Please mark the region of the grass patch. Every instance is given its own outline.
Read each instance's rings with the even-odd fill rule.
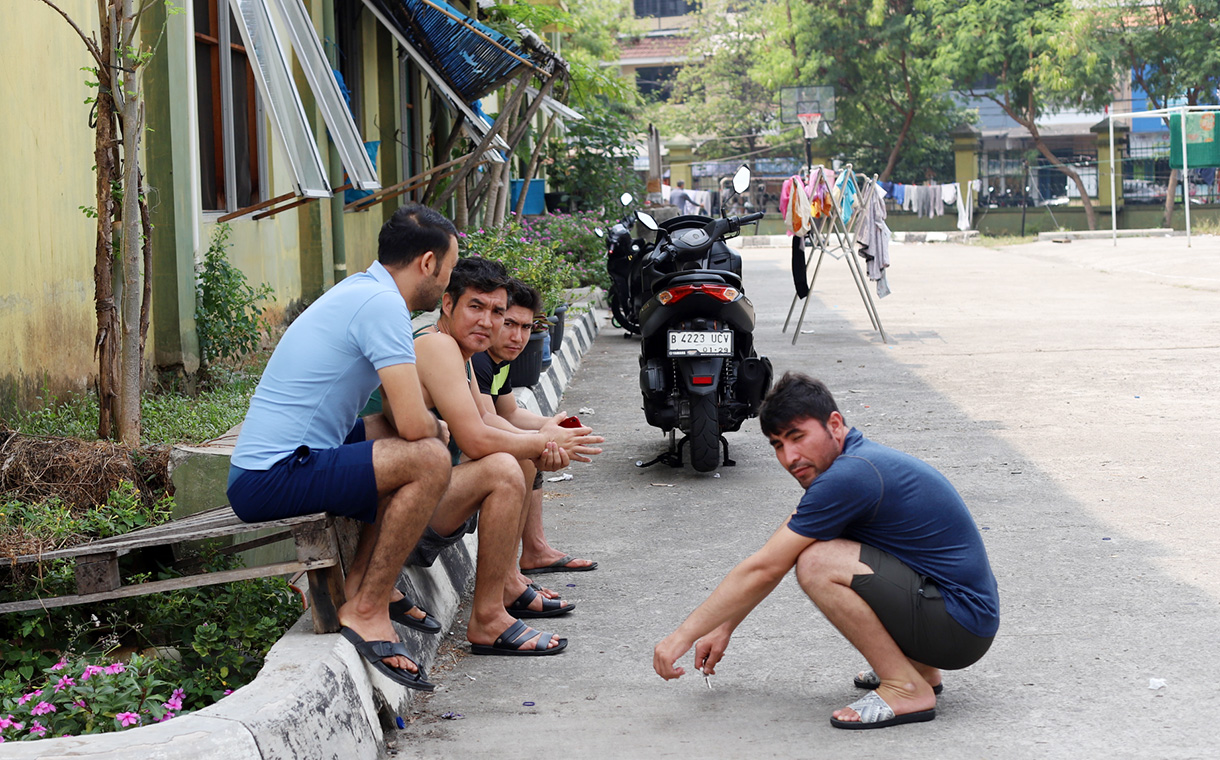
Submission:
[[[1038,241],[1038,236],[1034,234],[1025,236],[1015,235],[1000,236],[980,235],[967,242],[972,245],[994,248],[1031,243]]]
[[[193,396],[176,389],[143,393],[141,403],[142,444],[147,445],[201,442],[222,435],[243,419],[268,357],[267,353],[258,353],[237,367],[212,366],[200,392]],[[61,399],[39,397],[41,405],[28,411],[17,410],[6,422],[13,429],[25,435],[71,437],[89,441],[96,440],[99,409],[96,394],[91,391],[69,395]]]

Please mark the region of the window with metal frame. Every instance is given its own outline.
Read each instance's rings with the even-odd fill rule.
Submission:
[[[266,196],[260,159],[266,143],[260,133],[261,105],[247,53],[230,13],[227,0],[196,0],[193,7],[194,14],[200,173],[202,208],[206,211],[229,211],[254,204]]]

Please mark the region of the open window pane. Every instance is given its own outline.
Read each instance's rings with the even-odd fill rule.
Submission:
[[[266,0],[230,0],[230,5],[236,13],[247,53],[254,64],[253,69],[258,86],[285,147],[296,181],[298,195],[316,198],[331,198],[331,191],[324,166],[292,77],[286,54],[273,28]]]
[[[378,190],[381,186],[365,148],[316,33],[301,0],[273,0],[288,28],[297,58],[314,94],[319,108],[353,186],[361,190]]]

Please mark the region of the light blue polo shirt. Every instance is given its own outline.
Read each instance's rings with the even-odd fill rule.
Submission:
[[[409,310],[392,277],[378,261],[366,271],[345,278],[314,302],[292,323],[279,342],[255,391],[232,456],[231,465],[247,470],[266,470],[304,444],[314,450],[339,447],[355,425],[358,414],[380,383],[377,371],[385,367],[416,362]]]

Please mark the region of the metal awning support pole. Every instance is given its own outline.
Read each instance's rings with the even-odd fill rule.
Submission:
[[[1182,182],[1188,248],[1191,248],[1191,220],[1189,190],[1189,175],[1187,133],[1186,129],[1187,107],[1179,108],[1180,118],[1180,126],[1182,143],[1183,183]]]
[[[1117,221],[1115,179],[1114,173],[1115,155],[1114,126],[1114,117],[1112,114],[1108,120],[1109,134],[1109,149],[1110,199],[1112,223],[1112,238],[1113,246],[1117,247]]]
[[[509,152],[515,150],[528,128],[531,121],[542,103],[542,96],[547,95],[553,86],[558,74],[551,75],[542,88],[539,96],[530,103],[524,115],[508,137],[506,141],[509,147]],[[494,177],[494,172],[489,172],[480,181],[471,195],[470,201],[472,204],[480,197]],[[520,97],[524,95],[529,79],[528,72],[523,78],[521,85],[512,97],[512,108],[515,109]]]
[[[482,156],[507,122],[509,114],[514,111],[524,94],[524,84],[527,84],[532,75],[531,71],[527,71],[521,77],[522,83],[505,104],[493,125],[473,152],[477,156]],[[458,184],[464,181],[477,164],[475,161],[468,161],[456,175],[437,199],[434,207],[442,207],[447,202],[454,192]]]

